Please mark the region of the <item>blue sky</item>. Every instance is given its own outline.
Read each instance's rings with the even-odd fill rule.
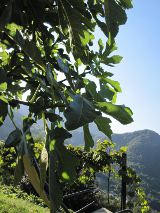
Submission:
[[[114,79],[118,80],[121,84],[122,89],[122,93],[118,97],[118,104],[124,104],[128,106],[133,110],[134,114],[134,123],[124,126],[114,121],[112,127],[114,132],[129,132],[137,130],[146,129],[150,129],[160,133],[160,65],[160,11],[159,13],[160,5],[160,0],[133,0],[134,8],[128,11],[128,20],[126,24],[120,27],[120,31],[117,37],[116,41],[118,48],[118,54],[123,56],[123,60],[120,64],[115,66],[115,68],[112,68],[112,72],[115,74]]]

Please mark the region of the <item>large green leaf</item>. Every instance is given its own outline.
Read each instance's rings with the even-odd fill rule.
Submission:
[[[133,121],[132,116],[133,113],[131,112],[133,111],[129,110],[131,109],[122,105],[115,105],[109,102],[97,102],[96,105],[97,108],[108,115],[112,116],[114,118],[120,122],[120,123],[124,124],[128,124],[132,122]]]
[[[120,85],[121,84],[117,81],[111,80],[113,79],[105,78],[101,78],[101,80],[103,83],[107,83],[111,85],[114,89],[116,92],[121,92],[122,91]]]
[[[108,34],[112,34],[111,35],[113,39],[117,34],[119,29],[119,25],[121,25],[126,23],[127,17],[125,10],[126,9],[121,6],[120,6],[119,2],[121,2],[122,1],[110,0],[104,0],[105,13],[106,23],[108,31]]]
[[[50,138],[51,136],[50,149],[50,164],[49,168],[50,172],[50,196],[52,209],[55,211],[60,207],[62,200],[62,191],[61,187],[59,183],[59,180],[72,183],[76,175],[76,168],[79,164],[79,162],[76,156],[68,150],[67,149],[64,145],[64,140],[71,137],[71,134],[64,129],[65,128],[60,128],[56,127],[51,133]]]
[[[83,126],[84,135],[85,147],[85,151],[89,151],[91,147],[92,148],[94,145],[94,141],[91,134],[89,129],[89,125],[87,124]]]
[[[40,179],[36,170],[32,162],[32,161],[31,157],[27,154],[25,154],[21,157],[23,158],[23,163],[25,171],[26,172],[31,183],[34,188],[39,195],[44,201],[49,208],[50,204],[50,203],[46,194],[43,188],[41,188],[41,184]]]
[[[91,97],[96,101],[102,101],[103,100],[99,94],[100,93],[97,93],[96,89],[97,91],[97,85],[94,83],[96,82],[90,81],[89,82],[86,86],[85,89],[86,87],[86,92],[88,92],[90,96]]]
[[[6,28],[8,30],[5,30],[6,34],[8,34],[16,43],[17,44],[21,47],[25,54],[29,57],[35,62],[42,68],[45,69],[45,66],[41,56],[41,52],[40,51],[36,45],[36,43],[32,40],[24,39],[25,36],[20,31],[20,30],[22,27],[17,25],[13,23],[12,24],[8,24]]]
[[[115,103],[116,101],[117,96],[117,92],[112,88],[111,88],[107,85],[101,85],[101,87],[99,88],[101,88],[99,92],[98,92],[100,96],[101,96],[103,100],[106,99],[110,100],[111,101],[113,102],[111,103]]]
[[[56,170],[57,164],[56,166],[57,160],[56,155],[52,152],[50,152],[49,161],[49,192],[50,202],[50,206],[51,212],[56,213],[62,203],[62,201],[63,195],[61,186],[59,182],[58,176],[57,175]]]
[[[98,116],[94,121],[96,124],[99,130],[100,131],[104,133],[105,135],[111,139],[111,136],[113,132],[112,132],[110,124],[111,122],[112,121],[108,118],[100,116]]]
[[[0,99],[0,127],[2,125],[7,115],[8,111],[8,104]]]
[[[65,125],[68,130],[73,130],[79,127],[83,126],[88,123],[92,122],[100,113],[96,111],[95,110],[94,108],[88,100],[79,95],[75,95],[74,98],[73,102],[71,102],[69,106],[66,110],[64,114],[64,117],[65,115],[67,121],[66,121]]]
[[[19,154],[19,164],[18,166],[20,170],[20,172],[23,172],[23,167],[25,172],[28,176],[28,178],[39,196],[40,196],[48,207],[50,207],[50,203],[47,196],[45,190],[44,192],[44,188],[41,185],[41,181],[36,169],[33,163],[33,158],[31,156],[32,153],[30,151],[27,146],[29,144],[27,144],[25,139],[25,135],[23,135],[21,142],[17,148],[18,156]],[[21,176],[17,177],[15,177],[19,179],[20,177]],[[23,160],[23,166],[22,164],[21,160],[22,162]]]
[[[24,174],[24,169],[23,160],[22,156],[18,156],[17,159],[17,161],[14,173],[14,185],[18,185],[22,179],[22,178]]]
[[[112,56],[113,57],[103,59],[102,62],[103,63],[109,66],[114,66],[112,65],[120,63],[123,57],[122,57],[118,55],[116,55]]]
[[[133,0],[122,0],[118,3],[120,3],[120,5],[123,5],[121,6],[128,9],[133,8],[132,1]]]
[[[7,88],[7,83],[5,82],[3,83],[1,83],[0,86],[0,92],[4,92]]]
[[[78,6],[76,0],[76,4],[73,0],[68,1],[66,0],[58,0],[57,3],[58,3],[59,17],[60,25],[63,32],[65,34],[67,28],[68,28],[70,44],[74,51],[74,55],[77,59],[79,56],[85,64],[86,63],[88,58],[87,51],[85,51],[86,47],[86,46],[94,37],[91,32],[94,28],[94,24],[90,19],[91,17],[87,9],[86,5],[83,0],[78,0]]]
[[[50,85],[53,86],[57,91],[59,88],[59,86],[57,82],[54,77],[53,70],[52,72],[51,65],[49,64],[47,64],[46,71],[46,77]],[[41,84],[42,86],[43,81]],[[53,91],[50,92],[53,93]]]
[[[8,147],[14,147],[19,144],[20,140],[21,142],[22,134],[21,130],[17,129],[13,131],[9,134],[9,135],[6,141],[5,142],[5,146]]]
[[[59,161],[58,173],[60,178],[65,181],[72,182],[75,177],[76,173],[75,168],[78,164],[78,159],[64,146],[64,140],[71,137],[72,135],[63,128],[59,128],[57,127],[51,135],[52,141],[52,149],[54,153],[57,157],[58,163]]]

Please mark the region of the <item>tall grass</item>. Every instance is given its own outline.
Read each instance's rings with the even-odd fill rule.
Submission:
[[[49,213],[49,209],[48,208],[44,208],[37,206],[34,204],[22,199],[18,198],[11,198],[4,194],[3,195],[0,191],[0,213],[31,213]]]

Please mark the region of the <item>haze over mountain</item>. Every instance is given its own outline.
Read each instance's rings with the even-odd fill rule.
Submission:
[[[14,130],[15,130],[15,128],[12,122],[8,116],[7,116],[5,120],[3,125],[1,126],[0,127],[0,140],[5,140],[10,132]],[[28,112],[28,107],[24,106],[21,106],[20,109],[14,111],[14,119],[13,117],[14,122],[18,128],[22,129],[22,118],[23,116],[27,116]],[[31,129],[32,133],[35,138],[44,137],[44,133],[43,126],[41,121],[37,121],[39,122],[37,124],[33,124],[32,128]]]

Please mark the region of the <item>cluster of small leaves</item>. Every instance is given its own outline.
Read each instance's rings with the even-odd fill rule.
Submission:
[[[8,185],[13,183],[14,171],[16,164],[15,159],[16,161],[16,153],[14,148],[13,147],[11,148],[5,148],[4,150],[4,142],[0,141],[0,181],[1,183],[6,184]]]
[[[78,147],[80,146],[75,147],[71,145],[68,145],[67,148],[68,149],[77,156],[78,159],[80,159],[80,164],[83,169],[83,166],[85,170],[92,171],[93,176],[95,179],[95,174],[100,172],[105,173],[110,172],[114,173],[120,177],[122,177],[123,173],[122,167],[124,162],[123,158],[123,154],[126,153],[126,147],[121,147],[119,151],[114,148],[114,143],[108,140],[104,140],[102,143],[102,141],[98,141],[96,145],[96,148],[92,149],[88,152],[84,151],[83,147]],[[127,170],[126,182],[127,184],[131,184],[135,181],[140,183],[140,180],[136,174],[132,169],[128,167]],[[115,166],[116,165],[118,166],[118,170],[116,171]],[[81,175],[78,175],[79,178],[81,178]]]
[[[16,163],[17,155],[16,151],[14,147],[5,147],[5,143],[4,141],[0,141],[0,182],[3,184],[9,185],[13,185],[14,183],[14,175],[16,175],[15,173]],[[34,147],[33,148],[37,162],[40,162],[40,157],[43,147],[43,142],[36,139],[35,139],[34,143]]]
[[[123,170],[123,163],[124,161],[123,154],[125,154],[127,150],[126,147],[121,147],[120,150],[116,150],[113,143],[109,141],[105,140],[104,142],[99,141],[96,148],[93,149],[89,152],[85,152],[82,147],[75,147],[71,145],[68,146],[68,149],[72,151],[80,160],[80,164],[79,169],[77,175],[77,179],[71,187],[73,189],[77,187],[78,188],[94,186],[96,179],[96,173],[105,173],[110,174],[110,179],[107,180],[110,181],[112,177],[114,184],[118,185],[123,176],[127,185],[127,207],[133,210],[133,212],[139,212],[146,213],[150,211],[150,208],[147,201],[145,193],[141,185],[141,180],[133,169],[129,167],[126,168],[126,171]],[[116,196],[114,198],[110,199],[109,203],[105,203],[106,207],[109,206],[113,207],[110,201],[114,203],[116,199],[121,199]],[[108,199],[107,194],[102,194],[98,199],[102,199],[104,195],[107,201]],[[121,192],[116,190],[115,190],[117,195]],[[120,191],[122,187],[118,187]]]
[[[37,192],[51,208],[55,213],[62,201],[62,197],[61,182],[71,182],[75,175],[75,167],[79,164],[72,153],[68,151],[64,145],[64,140],[72,136],[69,131],[83,126],[85,145],[85,150],[89,150],[94,145],[89,128],[89,123],[94,122],[100,130],[110,138],[112,133],[110,126],[110,119],[102,114],[103,113],[116,119],[123,124],[127,124],[132,122],[132,114],[131,110],[123,105],[115,105],[117,93],[121,91],[119,83],[111,79],[113,74],[107,71],[107,66],[112,66],[120,62],[122,58],[116,55],[109,55],[116,49],[115,40],[120,25],[125,24],[127,18],[126,13],[126,9],[132,8],[131,0],[76,0],[37,0],[33,1],[29,0],[2,0],[0,7],[0,103],[0,125],[2,125],[8,113],[14,124],[13,110],[22,104],[29,106],[29,112],[28,119],[25,118],[21,129],[16,128],[9,136],[6,142],[7,147],[15,146],[18,154],[16,172],[16,182],[19,181],[25,170],[28,174]],[[46,136],[46,144],[41,155],[42,163],[40,179],[32,163],[34,156],[33,146],[34,142],[30,130],[30,126],[39,119],[43,119]],[[94,45],[95,30],[97,25],[106,36],[105,46],[100,38],[98,42],[99,50],[94,51],[92,45]],[[47,169],[49,166],[49,201],[43,187]],[[29,92],[25,102],[22,100],[24,92]],[[97,78],[98,87],[92,79]],[[62,127],[64,122],[66,128]],[[73,162],[71,166],[69,162]]]

